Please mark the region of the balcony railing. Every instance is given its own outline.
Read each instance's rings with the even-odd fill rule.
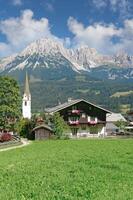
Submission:
[[[72,119],[69,119],[68,122],[70,125],[74,125],[83,124],[87,124],[94,125],[98,123],[98,119],[96,118],[92,119],[89,117],[87,118],[80,118],[76,120]]]
[[[78,119],[77,121],[73,121],[69,120],[69,124],[72,125],[78,125],[79,123]]]
[[[90,118],[92,117],[88,117],[88,123],[92,125],[93,125],[97,124],[98,120],[96,117],[92,119]]]
[[[80,110],[76,109],[73,109],[72,112],[74,114],[80,114]]]
[[[97,121],[89,121],[88,123],[92,125],[98,124],[97,123]]]

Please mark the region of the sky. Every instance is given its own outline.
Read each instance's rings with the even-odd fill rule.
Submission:
[[[48,37],[54,40],[58,40],[63,43],[65,47],[70,48],[77,48],[81,46],[86,45],[91,48],[95,48],[99,53],[107,55],[109,54],[113,55],[119,52],[124,52],[130,55],[133,55],[133,0],[0,0],[0,57],[10,56],[21,51],[29,44],[34,41],[44,37]]]

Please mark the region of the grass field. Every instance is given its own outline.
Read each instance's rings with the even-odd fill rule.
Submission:
[[[0,152],[0,200],[28,200],[32,199],[39,200],[116,200],[133,200],[133,139],[120,139],[113,140],[77,140],[34,142],[30,145],[23,148],[4,152]]]
[[[131,94],[133,94],[133,91],[126,91],[122,92],[117,92],[112,95],[111,98],[114,97],[118,97],[118,98],[122,96],[127,96]]]

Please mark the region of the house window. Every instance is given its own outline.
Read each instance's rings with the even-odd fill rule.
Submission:
[[[27,106],[27,102],[25,100],[25,106]]]
[[[76,117],[70,117],[69,120],[75,122],[79,119]]]
[[[90,119],[91,121],[95,121],[95,117],[91,117]]]
[[[78,129],[76,128],[72,128],[71,131],[72,129],[72,134],[74,135],[78,135],[77,134]]]
[[[72,105],[72,110],[77,110],[77,106],[75,104],[73,107]]]

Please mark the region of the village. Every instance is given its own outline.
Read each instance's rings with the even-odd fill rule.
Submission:
[[[68,98],[67,102],[62,103],[58,102],[56,106],[44,109],[44,113],[37,113],[35,116],[31,109],[32,97],[30,90],[30,84],[27,72],[25,78],[23,97],[20,95],[17,81],[12,78],[6,77],[0,77],[0,82],[5,86],[0,88],[1,102],[0,113],[3,113],[0,118],[0,162],[2,166],[0,177],[2,186],[1,189],[0,199],[15,199],[17,195],[17,199],[27,199],[33,196],[38,197],[32,199],[41,199],[47,197],[54,200],[58,196],[60,200],[64,195],[71,199],[72,195],[74,200],[80,198],[79,187],[82,194],[83,198],[89,199],[91,194],[92,200],[95,193],[101,199],[103,193],[106,199],[109,195],[110,189],[105,192],[102,187],[106,188],[107,184],[111,184],[110,188],[114,191],[111,195],[111,200],[116,193],[119,199],[128,195],[132,200],[132,195],[129,190],[119,192],[119,180],[123,186],[126,180],[121,175],[124,167],[124,173],[127,178],[126,183],[129,186],[132,167],[130,164],[132,157],[132,133],[132,112],[130,112],[129,119],[124,117],[121,113],[115,113],[101,107],[83,99],[76,99]],[[81,187],[84,181],[91,183],[93,182],[94,186],[91,184]],[[99,183],[102,184],[98,191],[94,190]],[[5,185],[8,186],[7,193],[4,192]],[[88,193],[88,188],[91,188],[92,191]],[[77,181],[76,185],[73,180]],[[70,191],[74,186],[74,190]],[[12,182],[14,186],[12,188]]]
[[[20,119],[25,120],[24,123],[26,123],[20,132],[16,132],[16,130],[13,130],[12,127],[4,129],[1,128],[0,137],[1,144],[4,144],[4,139],[7,145],[8,141],[15,140],[20,141],[22,137],[32,140],[41,140],[57,138],[70,138],[97,138],[122,137],[131,137],[133,133],[133,124],[130,112],[129,118],[125,118],[121,113],[114,113],[109,110],[103,108],[83,99],[76,99],[68,98],[68,101],[62,104],[59,102],[57,106],[49,108],[45,108],[43,115],[41,114],[34,115],[34,123],[30,126],[30,121],[32,121],[32,116],[31,105],[32,97],[31,97],[29,81],[28,75],[26,72],[24,88],[24,92],[22,100],[22,111]]]
[[[32,0],[0,0],[0,200],[133,200],[133,0]]]

